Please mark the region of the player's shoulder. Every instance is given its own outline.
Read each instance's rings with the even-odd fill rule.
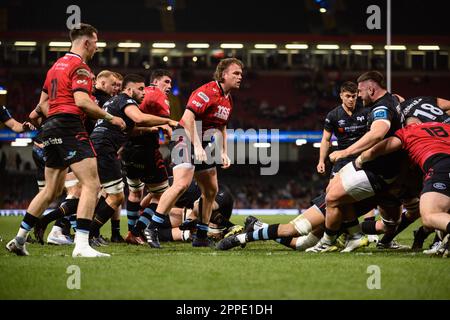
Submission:
[[[144,89],[146,95],[156,95],[160,93],[161,93],[161,91],[157,89],[157,87],[153,85],[148,85],[150,86],[146,86]]]
[[[410,98],[409,98],[399,104],[402,110],[407,110],[425,103],[436,105],[437,103],[437,99],[436,97],[426,96],[418,96]]]
[[[124,106],[132,104],[137,105],[138,105],[136,101],[134,99],[123,93],[121,93],[116,96],[117,100],[118,101],[120,105]]]
[[[337,118],[343,109],[341,105],[339,105],[335,107],[328,112],[326,118]]]
[[[194,93],[206,102],[208,102],[213,98],[220,96],[221,92],[221,90],[218,85],[219,84],[215,81],[211,81],[209,82],[204,84],[195,90]]]

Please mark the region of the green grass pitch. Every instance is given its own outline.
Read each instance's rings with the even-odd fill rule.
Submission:
[[[72,259],[72,246],[28,245],[30,257],[19,257],[8,253],[4,247],[15,234],[22,218],[16,217],[0,217],[0,235],[3,239],[0,254],[0,299],[141,299],[188,300],[205,299],[209,300],[242,299],[246,300],[331,299],[450,299],[450,287],[449,260],[436,257],[429,257],[419,252],[389,252],[377,250],[373,245],[354,253],[307,254],[293,251],[271,241],[249,243],[245,249],[237,248],[225,252],[212,250],[208,248],[193,248],[190,243],[163,243],[163,250],[119,244],[112,244],[99,250],[111,254],[112,258],[92,259]],[[367,286],[368,279],[372,274],[367,271],[372,264],[380,268],[381,288],[369,290]],[[79,266],[81,289],[68,289],[67,282],[72,273],[67,273],[67,268],[72,265]],[[287,223],[293,216],[261,216],[266,223]],[[417,223],[401,234],[398,239],[401,243],[410,245],[412,241],[412,232]],[[232,221],[243,224],[245,217],[236,216]],[[109,238],[109,222],[101,231]],[[126,231],[126,219],[122,218],[122,234]],[[433,239],[431,235],[425,246]]]

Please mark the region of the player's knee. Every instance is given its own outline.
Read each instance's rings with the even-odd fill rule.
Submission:
[[[107,197],[111,199],[108,201],[112,201],[112,203],[111,203],[113,207],[118,207],[123,202],[124,198],[124,193],[122,192],[120,193],[115,194],[111,194]]]
[[[190,183],[183,181],[179,181],[175,183],[174,183],[171,188],[179,195],[183,194],[188,188],[190,184]]]
[[[432,215],[429,213],[425,212],[421,212],[421,216],[422,222],[423,225],[428,228],[434,228],[432,224]]]
[[[340,199],[339,195],[331,190],[327,193],[325,197],[326,206],[329,207],[334,207],[338,205],[339,203],[339,199]]]

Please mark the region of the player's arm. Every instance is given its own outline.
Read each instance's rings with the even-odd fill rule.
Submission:
[[[19,122],[13,118],[11,118],[4,122],[5,125],[13,131],[17,133],[20,133],[25,131],[22,123]]]
[[[0,109],[1,114],[0,115],[1,121],[9,128],[13,131],[19,133],[30,130],[35,130],[34,126],[28,122],[21,123],[14,119],[11,115],[8,109],[4,106]]]
[[[441,98],[437,98],[437,104],[442,110],[446,111],[447,114],[450,115],[450,100],[443,99]]]
[[[113,124],[114,125],[119,126],[123,131],[126,127],[126,124],[122,118],[114,116],[108,113],[104,110],[100,108],[97,104],[93,102],[89,95],[83,91],[75,91],[74,96],[75,104],[80,108],[90,117],[94,119],[103,119]]]
[[[325,161],[329,151],[331,145],[331,141],[332,133],[329,131],[324,129],[322,137],[320,146],[320,150],[319,161],[317,167],[317,172],[320,173],[324,173],[325,171]]]
[[[355,162],[357,167],[361,168],[363,163],[374,160],[380,156],[391,153],[398,150],[402,149],[402,142],[397,136],[393,136],[388,138],[381,141],[371,148],[361,153],[361,155],[357,158]]]
[[[341,158],[347,157],[358,154],[370,148],[382,140],[389,130],[391,124],[389,120],[383,120],[378,120],[373,122],[369,131],[362,137],[356,142],[344,150],[333,152],[330,156],[330,160],[333,162]]]
[[[49,105],[48,100],[48,94],[42,90],[39,102],[35,108],[36,109],[33,109],[29,115],[29,118],[32,123],[36,126],[40,126],[44,117],[47,117]]]
[[[397,94],[392,94],[395,96],[396,96],[399,101],[399,103],[401,103],[405,101],[405,98]]]
[[[220,129],[222,136],[222,145],[223,143],[222,150],[222,155],[221,155],[223,166],[222,164],[222,168],[226,169],[230,167],[231,163],[227,153],[227,128],[225,124],[224,126],[220,127]]]
[[[125,107],[124,111],[127,116],[136,123],[137,126],[142,127],[148,127],[168,124],[166,125],[176,126],[177,122],[169,118],[165,118],[153,115],[148,114],[141,112],[137,106],[133,104],[129,104],[129,105]]]
[[[182,117],[183,123],[184,123],[184,127],[188,135],[188,137],[192,143],[194,147],[194,151],[195,157],[198,161],[206,161],[207,157],[206,158],[206,153],[202,146],[195,122],[195,116],[194,112],[189,109],[186,109]]]

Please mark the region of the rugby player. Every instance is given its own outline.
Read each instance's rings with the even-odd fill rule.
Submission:
[[[231,91],[240,87],[242,77],[243,63],[235,58],[228,58],[220,61],[216,68],[213,81],[207,83],[200,87],[191,94],[185,111],[180,122],[179,130],[184,132],[179,135],[179,140],[172,144],[172,160],[175,165],[173,169],[174,182],[172,186],[163,193],[149,227],[145,231],[147,241],[152,248],[161,248],[158,237],[158,231],[164,220],[164,216],[168,214],[177,200],[188,188],[194,176],[202,192],[199,204],[199,222],[196,227],[197,231],[192,243],[193,246],[212,246],[207,236],[208,227],[213,205],[218,189],[216,164],[214,159],[209,159],[205,150],[211,140],[208,136],[212,131],[220,133],[219,141],[216,145],[215,153],[220,153],[220,161],[224,170],[231,165],[227,152],[227,138],[226,129],[233,107]],[[202,125],[201,130],[197,129],[196,121]]]
[[[81,193],[77,211],[77,229],[75,237],[75,247],[72,253],[72,257],[93,257],[110,256],[99,252],[90,247],[88,240],[89,231],[100,185],[97,170],[96,155],[89,138],[83,125],[83,121],[86,116],[102,119],[121,129],[125,129],[125,123],[122,119],[109,114],[94,103],[91,96],[93,85],[93,75],[86,62],[92,58],[97,50],[97,30],[90,25],[82,23],[79,28],[71,29],[70,36],[72,43],[70,52],[58,59],[48,72],[40,98],[40,102],[48,101],[49,105],[48,118],[42,128],[42,138],[44,146],[44,155],[46,160],[45,175],[46,184],[42,191],[33,199],[21,224],[17,236],[6,244],[7,250],[18,255],[29,255],[24,242],[43,212],[61,191],[63,187],[67,168],[70,167],[81,184]]]

